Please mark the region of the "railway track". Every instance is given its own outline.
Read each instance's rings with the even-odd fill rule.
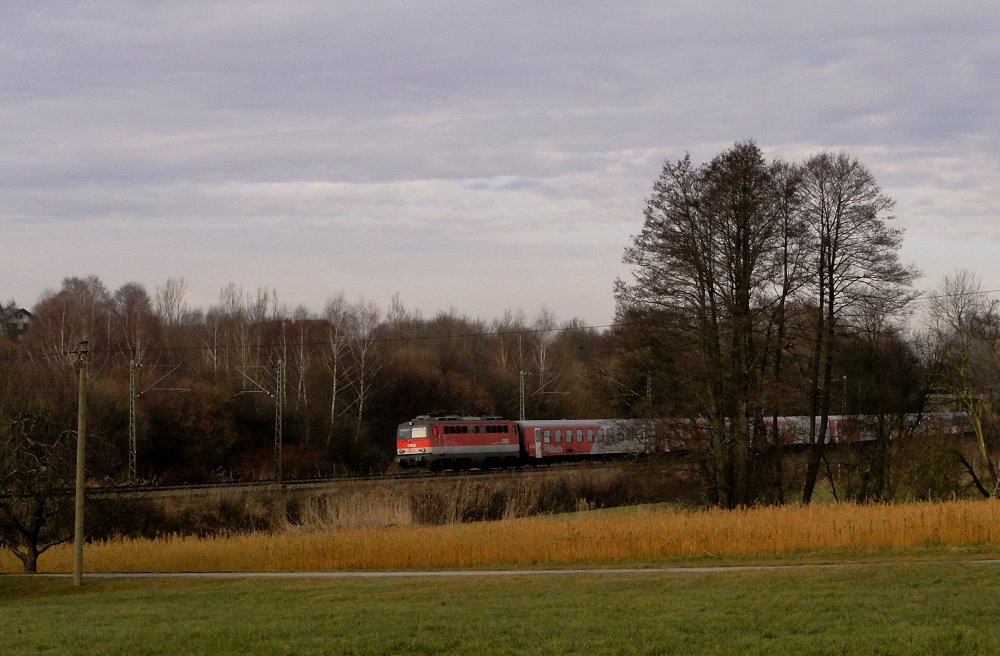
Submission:
[[[127,498],[144,499],[206,496],[221,493],[275,492],[279,493],[305,491],[330,490],[346,487],[361,487],[386,483],[448,480],[483,480],[507,478],[518,476],[528,477],[549,475],[555,472],[563,472],[580,469],[598,470],[605,468],[627,466],[623,461],[613,462],[584,462],[555,464],[548,467],[508,469],[492,469],[438,472],[434,473],[418,471],[370,476],[341,477],[272,481],[229,482],[168,485],[132,485],[88,487],[86,491],[87,498]]]

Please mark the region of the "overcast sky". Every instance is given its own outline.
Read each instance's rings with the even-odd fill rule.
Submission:
[[[332,293],[387,303],[393,293],[428,317],[440,309],[491,319],[510,309],[532,316],[545,306],[561,321],[577,317],[596,325],[614,319],[613,280],[627,274],[620,257],[629,237],[641,229],[644,202],[665,160],[678,160],[687,150],[699,162],[740,140],[754,138],[767,156],[797,160],[823,149],[848,152],[866,164],[897,204],[898,224],[907,229],[903,257],[926,272],[917,286],[930,289],[958,267],[972,268],[988,289],[1000,289],[1000,267],[994,263],[1000,234],[1000,10],[994,1],[836,2],[705,0],[696,2],[488,1],[144,2],[9,0],[0,4],[0,223],[5,253],[0,260],[0,296],[30,308],[46,288],[58,288],[64,276],[98,275],[111,290],[129,281],[143,282],[150,294],[170,276],[187,280],[189,304],[206,308],[228,283],[273,288],[283,303],[319,311]]]

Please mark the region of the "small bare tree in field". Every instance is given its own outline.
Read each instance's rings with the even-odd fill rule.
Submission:
[[[26,573],[37,572],[38,557],[48,549],[71,539],[73,499],[68,492],[74,483],[75,469],[75,432],[65,428],[51,416],[24,413],[6,417],[0,432],[0,534],[0,543],[20,560]]]
[[[37,571],[38,556],[51,547],[72,538],[74,498],[69,493],[75,482],[76,449],[74,388],[73,379],[56,363],[40,365],[8,357],[0,361],[0,545],[14,554],[23,564],[25,573]]]

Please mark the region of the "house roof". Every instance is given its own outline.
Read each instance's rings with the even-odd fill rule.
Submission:
[[[15,319],[25,318],[32,319],[33,315],[27,310],[23,308],[12,307],[8,308],[0,308],[0,321],[6,322]]]

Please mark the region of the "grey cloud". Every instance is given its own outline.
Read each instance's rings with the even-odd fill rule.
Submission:
[[[319,295],[283,271],[302,259],[336,258],[340,278],[392,290],[393,279],[374,279],[372,269],[407,282],[417,295],[444,283],[438,274],[421,279],[400,265],[413,252],[459,251],[466,262],[501,262],[510,251],[531,257],[540,292],[579,300],[573,284],[603,290],[620,268],[621,247],[640,225],[642,204],[663,160],[691,153],[705,159],[736,140],[753,136],[768,153],[797,158],[822,148],[845,149],[862,158],[900,202],[900,217],[915,231],[993,235],[998,145],[996,131],[1000,12],[987,2],[849,2],[826,5],[796,2],[528,2],[461,1],[334,3],[297,2],[61,3],[9,3],[0,10],[0,168],[4,199],[0,220],[34,248],[44,247],[61,227],[74,230],[99,226],[130,250],[150,247],[143,230],[166,239],[172,225],[183,253],[206,249],[205,232],[230,250],[221,264],[193,255],[182,272],[136,260],[159,274],[218,279],[237,272],[240,248],[264,260],[260,267],[307,295]],[[594,294],[586,310],[563,311],[607,318],[612,301],[607,290]],[[37,288],[89,270],[70,270],[31,283]],[[469,276],[467,285],[483,288],[492,283]],[[543,305],[546,298],[524,298],[525,307]],[[461,298],[440,301],[461,308]]]

